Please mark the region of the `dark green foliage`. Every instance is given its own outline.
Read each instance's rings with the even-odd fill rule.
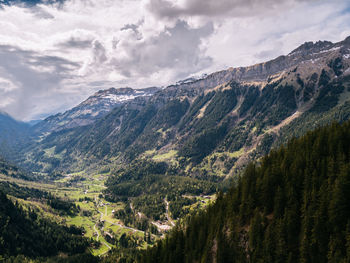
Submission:
[[[350,202],[350,121],[341,125],[335,124],[311,132],[299,139],[292,139],[286,146],[272,152],[262,159],[259,167],[251,163],[245,171],[244,175],[237,185],[232,187],[226,195],[219,194],[216,202],[205,211],[201,212],[179,225],[165,239],[161,241],[153,248],[147,250],[139,261],[144,262],[224,262],[349,262]]]
[[[249,129],[247,129],[241,126],[240,126],[233,129],[231,131],[226,137],[223,144],[227,150],[232,152],[237,151],[242,148],[245,144],[249,134]]]
[[[116,201],[119,200],[126,200],[131,197],[133,197],[132,201],[136,209],[142,212],[147,216],[157,220],[165,213],[164,198],[168,197],[169,200],[176,200],[176,198],[186,194],[198,195],[203,193],[208,194],[215,192],[216,188],[216,184],[205,180],[201,180],[187,177],[170,175],[167,174],[168,168],[166,163],[159,163],[143,160],[136,160],[130,164],[127,168],[121,169],[115,172],[115,176],[109,177],[106,183],[107,188],[105,191],[106,198]],[[126,211],[125,213],[127,214],[132,211]]]
[[[72,216],[77,214],[79,211],[79,209],[74,203],[67,200],[62,200],[51,195],[50,194],[47,198],[47,204],[54,209],[58,211],[59,211],[60,215],[68,215]]]
[[[164,107],[159,110],[157,114],[150,122],[150,126],[153,128],[162,128],[165,130],[178,123],[182,117],[186,112],[189,106],[189,103],[187,99],[186,99],[182,101],[178,99],[174,99],[174,100],[169,101]]]
[[[303,91],[303,101],[305,102],[309,101],[312,97],[315,91],[316,84],[318,79],[318,75],[317,73],[313,73],[306,81],[307,81],[305,87]]]
[[[252,116],[257,116],[257,119],[265,125],[277,125],[281,121],[290,115],[295,111],[296,107],[295,94],[294,87],[287,85],[279,85],[278,83],[274,83],[266,86],[263,90],[260,97],[255,103],[252,108],[251,113]]]
[[[213,151],[217,146],[219,142],[223,140],[223,139],[226,134],[227,128],[225,124],[214,128],[204,130],[203,132],[189,140],[181,149],[179,153],[180,155],[190,159],[193,163],[197,164],[202,161],[202,159]]]
[[[275,139],[275,137],[273,133],[272,134],[266,133],[263,138],[257,147],[256,151],[260,153],[261,155],[265,155],[270,151],[271,147],[272,146]]]
[[[320,86],[324,86],[328,84],[330,80],[330,78],[329,73],[325,70],[323,68],[319,79],[318,85]]]
[[[9,257],[2,261],[0,262],[9,263],[82,263],[80,262],[89,263],[96,263],[100,262],[99,258],[94,256],[89,253],[91,252],[85,252],[87,253],[73,255],[69,256],[66,255],[62,256],[58,256],[46,258],[37,258],[35,259],[27,257],[22,255],[14,256]]]
[[[184,208],[184,206],[188,206],[191,205],[197,201],[195,198],[189,199],[191,198],[177,197],[173,199],[175,200],[171,200],[169,207],[170,213],[171,211],[172,218],[177,219],[182,218],[187,214],[189,213],[189,209],[188,208]]]
[[[333,69],[334,73],[338,76],[340,76],[342,73],[343,64],[342,63],[342,58],[340,57],[336,57],[335,59],[331,60],[328,64],[329,67]]]
[[[307,131],[312,130],[318,127],[328,125],[334,121],[342,123],[343,122],[350,119],[350,103],[347,102],[342,105],[337,106],[330,110],[321,114],[316,111],[310,111],[303,114],[302,116],[295,120],[290,124],[284,127],[280,131],[280,135],[274,143],[273,146],[285,144],[283,143],[287,141],[293,137],[299,137],[305,134]]]
[[[24,171],[15,166],[11,164],[10,164],[6,161],[0,156],[0,175],[4,175],[8,176],[25,180],[34,179],[36,178],[32,175],[32,174],[24,172]]]
[[[0,182],[0,191],[1,191],[6,194],[9,195],[22,199],[27,200],[28,198],[37,199],[47,198],[49,195],[49,193],[36,189],[33,188],[21,187],[14,183],[6,182]]]
[[[124,248],[120,247],[122,248],[112,249],[112,250],[108,255],[108,256],[101,259],[101,263],[116,263],[114,262],[123,263],[132,263],[136,262],[139,257],[140,253],[140,250],[131,248]]]
[[[186,177],[178,176],[158,175],[149,175],[142,179],[133,181],[133,180],[121,183],[114,184],[106,182],[108,187],[105,191],[106,197],[111,200],[124,200],[128,197],[133,197],[133,203],[136,209],[142,212],[146,215],[151,218],[159,219],[160,216],[165,213],[164,198],[168,195],[171,199],[184,194],[189,194],[198,195],[202,193],[209,194],[215,192],[216,188],[216,184],[204,180],[200,180]]]
[[[244,116],[248,111],[254,104],[254,103],[258,98],[260,94],[259,89],[260,88],[256,87],[252,86],[253,87],[247,87],[247,92],[246,92],[244,100],[238,111],[240,115],[240,116]]]
[[[127,167],[123,168],[120,169],[114,172],[115,176],[111,177],[108,178],[107,185],[115,185],[123,182],[132,181],[136,181],[144,178],[150,175],[159,174],[165,174],[167,170],[168,166],[166,163],[162,162],[156,162],[140,159],[142,160],[136,160],[128,165]]]
[[[32,188],[18,186],[16,183],[4,182],[0,182],[0,191],[8,195],[25,200],[29,199],[40,200],[45,202],[51,207],[56,210],[62,215],[74,215],[79,212],[78,208],[74,203],[67,200],[63,200],[56,197],[47,192]]]
[[[0,155],[4,156],[7,160],[12,160],[18,157],[18,153],[29,140],[31,134],[29,125],[15,120],[12,117],[5,113],[0,111]]]
[[[212,99],[211,99],[204,112],[204,117],[199,119],[194,122],[196,133],[200,133],[209,128],[213,128],[220,123],[220,122],[229,112],[233,110],[237,103],[237,93],[239,93],[239,89],[236,89],[231,87],[226,89],[222,90],[216,92]],[[235,86],[236,88],[237,84],[231,84]]]
[[[15,205],[0,191],[0,254],[6,258],[12,256],[23,255],[29,257],[45,257],[57,255],[60,251],[61,252],[71,255],[82,253],[84,253],[89,244],[88,240],[81,237],[82,234],[81,229],[74,227],[69,227],[61,226],[46,219],[42,219],[32,210],[26,211],[17,205]]]
[[[188,112],[181,121],[179,125],[179,129],[180,131],[184,129],[188,123],[189,123],[194,119],[196,115],[203,106],[215,95],[215,92],[210,92],[206,94],[207,95],[202,94],[198,96],[192,104]]]
[[[336,106],[338,102],[339,96],[344,90],[344,86],[341,85],[343,84],[335,83],[331,83],[327,84],[323,84],[326,86],[324,88],[320,90],[319,96],[317,98],[316,102],[312,108],[311,111],[318,112],[324,112]]]

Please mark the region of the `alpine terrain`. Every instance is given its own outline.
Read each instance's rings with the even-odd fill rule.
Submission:
[[[97,92],[78,105],[64,112],[46,118],[33,125],[18,121],[5,113],[0,114],[0,243],[0,260],[7,262],[348,262],[350,241],[349,189],[350,49],[350,36],[336,44],[328,41],[306,42],[288,54],[266,62],[246,67],[230,68],[197,78],[189,78],[166,87],[132,88],[111,88]]]

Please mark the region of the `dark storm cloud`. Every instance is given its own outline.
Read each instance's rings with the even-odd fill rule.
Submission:
[[[299,2],[307,2],[318,1],[316,0],[186,0],[180,3],[181,5],[169,0],[149,0],[147,7],[153,13],[159,17],[176,18],[180,16],[223,16],[231,14],[238,16],[244,16],[255,15],[265,10],[277,9],[284,5],[293,4]]]

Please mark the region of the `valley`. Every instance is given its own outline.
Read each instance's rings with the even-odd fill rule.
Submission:
[[[103,198],[103,190],[106,188],[104,184],[109,174],[98,174],[91,176],[85,176],[84,172],[69,174],[55,181],[44,183],[28,181],[3,175],[0,175],[0,182],[13,183],[19,186],[38,190],[50,193],[62,200],[70,201],[79,208],[79,212],[73,215],[63,215],[58,211],[49,207],[45,202],[30,198],[26,200],[19,198],[9,196],[14,200],[26,207],[37,211],[43,217],[68,226],[73,225],[83,229],[83,236],[97,243],[90,248],[91,253],[96,256],[100,256],[104,255],[112,249],[118,247],[121,236],[126,236],[134,242],[133,247],[141,249],[145,249],[153,244],[175,225],[171,217],[169,210],[169,202],[164,198],[164,206],[166,210],[162,221],[155,221],[148,219],[153,226],[155,226],[152,233],[146,229],[142,230],[132,226],[134,224],[125,225],[122,220],[115,215],[118,211],[122,210],[127,206],[131,207],[132,216],[145,217],[145,215],[135,210],[132,206],[132,202],[110,202]],[[198,203],[194,203],[193,207],[197,207],[205,205],[210,200],[214,200],[214,197],[190,196],[193,198],[198,199]]]

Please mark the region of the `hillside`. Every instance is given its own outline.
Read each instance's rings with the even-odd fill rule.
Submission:
[[[56,256],[60,253],[65,253],[69,255],[84,254],[89,245],[89,241],[81,236],[81,229],[70,227],[61,226],[55,223],[41,217],[33,210],[28,210],[23,208],[17,204],[13,204],[1,190],[0,193],[0,220],[1,224],[0,231],[0,260],[17,258],[17,262],[25,262],[25,257],[32,258],[36,258],[51,257]],[[80,259],[89,259],[90,255],[82,255]]]
[[[49,117],[35,125],[32,129],[39,135],[51,132],[56,132],[61,130],[84,126],[94,123],[96,120],[100,119],[108,113],[114,108],[119,106],[138,97],[150,97],[159,89],[155,88],[149,88],[136,90],[131,88],[111,88],[106,90],[100,90],[75,107],[65,112]]]
[[[10,164],[0,156],[0,175],[9,176],[9,177],[18,178],[22,179],[27,180],[35,178],[33,174],[26,172],[19,168],[14,165]]]
[[[24,143],[28,140],[30,133],[30,126],[22,122],[17,121],[10,116],[6,113],[0,111],[0,155],[10,158],[18,157],[17,152],[22,148]]]
[[[89,125],[74,127],[62,125],[67,129],[58,129],[37,139],[22,152],[24,158],[18,160],[23,166],[33,170],[50,172],[56,170],[67,172],[86,170],[112,170],[117,164],[123,165],[134,159],[144,159],[166,162],[180,173],[202,178],[206,177],[223,178],[239,173],[249,160],[256,159],[267,153],[272,146],[277,146],[293,136],[300,136],[306,131],[334,120],[343,121],[349,119],[349,93],[350,38],[338,43],[324,42],[307,42],[287,55],[279,57],[271,61],[243,68],[234,68],[214,73],[197,80],[180,82],[156,92],[151,96],[142,96],[131,99]]]
[[[246,169],[238,183],[230,189],[227,194],[219,194],[216,202],[203,211],[198,212],[180,224],[163,240],[143,254],[139,262],[297,262],[348,262],[350,258],[349,250],[350,242],[350,207],[348,201],[350,197],[349,187],[350,181],[349,173],[350,169],[350,121],[341,125],[335,124],[309,132],[299,139],[293,139],[284,147],[274,150],[257,164],[251,163]]]

